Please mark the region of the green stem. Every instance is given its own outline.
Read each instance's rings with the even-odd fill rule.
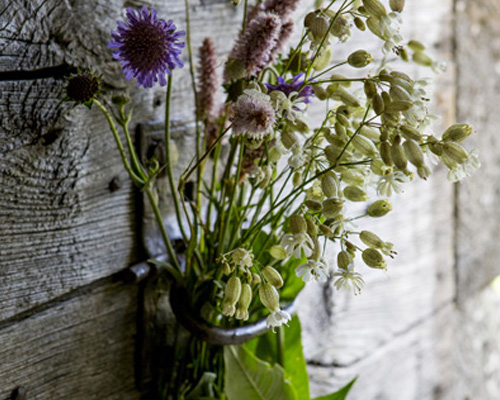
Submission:
[[[284,344],[285,336],[284,338],[285,333],[282,325],[277,328],[276,342],[277,346],[277,363],[283,367],[284,367]]]

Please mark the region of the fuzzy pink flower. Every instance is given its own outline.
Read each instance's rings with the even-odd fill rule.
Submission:
[[[216,70],[218,62],[216,54],[216,49],[215,44],[212,38],[205,38],[199,50],[199,56],[200,62],[198,70],[198,91],[197,96],[199,117],[210,123],[215,119],[216,105],[215,101],[219,83],[218,75]]]
[[[301,0],[267,0],[264,4],[264,10],[278,15],[282,18],[288,17],[290,14],[296,10]]]
[[[269,13],[259,13],[249,24],[244,34],[240,35],[231,53],[230,53],[228,62],[225,73],[225,82],[231,81],[231,74],[227,67],[231,61],[239,63],[245,70],[247,76],[253,75],[261,71],[272,59],[272,53],[277,44],[281,30],[281,19],[276,15]]]
[[[233,108],[232,128],[234,133],[246,135],[250,140],[261,140],[266,135],[271,132],[276,119],[276,115],[271,103],[269,96],[254,89],[247,89],[238,99]]]
[[[284,50],[286,44],[292,35],[294,28],[294,21],[290,18],[282,24],[282,25],[278,39],[274,48],[271,52],[271,56],[272,62],[278,54]]]

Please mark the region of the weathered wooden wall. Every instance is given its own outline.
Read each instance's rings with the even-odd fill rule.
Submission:
[[[134,347],[137,331],[138,287],[118,281],[116,274],[143,257],[135,204],[138,197],[126,178],[103,118],[96,112],[60,104],[64,72],[71,68],[93,66],[103,73],[108,92],[125,87],[118,68],[105,44],[125,6],[154,5],[184,28],[184,1],[66,0],[14,0],[0,3],[0,272],[0,400],[7,399],[18,385],[28,388],[28,399],[138,399],[141,395],[134,385]],[[430,181],[414,186],[398,200],[389,226],[382,226],[384,239],[394,242],[400,253],[387,275],[368,272],[366,290],[358,297],[337,293],[330,286],[310,288],[303,296],[301,315],[304,327],[306,356],[309,360],[313,394],[323,393],[359,375],[351,400],[404,400],[441,399],[499,400],[500,394],[499,294],[488,283],[499,273],[497,235],[500,225],[497,221],[500,177],[496,164],[500,62],[500,4],[495,0],[453,1],[407,0],[406,36],[421,38],[432,45],[431,52],[449,62],[448,76],[438,81],[436,110],[445,116],[443,126],[455,119],[473,122],[480,132],[474,140],[482,155],[483,169],[473,179],[455,188],[448,183],[442,170]],[[213,35],[222,54],[228,52],[239,15],[225,0],[191,1],[195,49],[205,35]],[[129,85],[139,122],[162,119],[164,104],[162,90],[139,91]],[[178,73],[174,90],[174,118],[186,122],[192,119],[190,80],[186,68]]]

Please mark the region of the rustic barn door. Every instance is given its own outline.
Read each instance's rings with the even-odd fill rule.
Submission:
[[[125,7],[152,6],[185,29],[184,0],[143,1],[129,0],[4,0],[0,5],[0,399],[18,398],[35,399],[140,399],[138,385],[141,336],[143,332],[142,286],[123,281],[123,270],[145,258],[141,235],[141,197],[127,180],[102,114],[62,103],[64,76],[79,67],[92,67],[102,74],[108,95],[125,86],[106,43]],[[359,374],[359,380],[352,393],[352,400],[381,400],[452,399],[495,400],[500,398],[499,295],[488,284],[500,272],[497,222],[500,175],[498,171],[499,79],[500,45],[499,38],[500,8],[496,0],[425,1],[407,0],[406,37],[416,36],[430,44],[433,54],[449,62],[448,76],[439,79],[437,111],[445,116],[443,126],[455,119],[472,121],[480,132],[476,140],[482,155],[483,168],[472,181],[454,188],[447,183],[443,171],[429,182],[422,182],[400,198],[391,226],[378,227],[398,248],[400,254],[387,277],[369,276],[365,292],[356,298],[339,294],[329,285],[304,292],[300,313],[305,331],[305,352],[310,364],[313,393],[322,394]],[[206,35],[214,37],[221,55],[228,54],[241,13],[226,0],[192,0],[190,9],[194,49]],[[165,107],[162,90],[140,91],[130,85],[137,123],[161,122]],[[172,115],[183,125],[193,120],[191,83],[187,67],[176,74]]]

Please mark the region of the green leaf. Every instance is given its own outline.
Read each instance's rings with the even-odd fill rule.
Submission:
[[[350,382],[345,386],[336,392],[329,395],[318,397],[312,400],[345,400],[348,394],[355,382],[357,378],[357,377]]]
[[[278,365],[272,366],[268,363],[261,361],[245,349],[244,346],[224,346],[225,375],[225,390],[228,400],[297,400],[297,396],[293,387],[290,382],[286,379],[284,370]]]
[[[280,295],[281,300],[286,302],[290,302],[294,301],[296,297],[304,287],[305,283],[302,278],[296,276],[295,270],[298,266],[308,261],[305,257],[301,259],[291,259],[278,269],[284,276],[284,284],[281,290]]]
[[[301,338],[301,325],[298,317],[294,316],[290,322],[288,327],[283,327],[284,333],[284,366],[285,372],[294,387],[298,397],[301,400],[306,400],[310,399],[309,390],[309,380],[306,367],[306,362],[303,353]],[[252,352],[259,358],[273,364],[277,362],[277,346],[278,334],[270,332],[245,344],[246,348]]]

